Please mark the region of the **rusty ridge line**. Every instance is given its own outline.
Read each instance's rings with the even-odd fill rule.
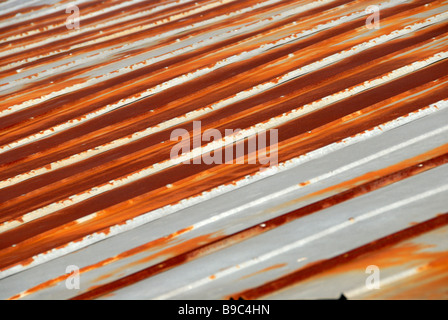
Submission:
[[[11,212],[17,212],[17,208],[15,208],[11,206],[11,208],[9,208],[13,211]],[[132,168],[130,169],[134,170],[136,169]],[[418,74],[417,77],[415,78],[418,78]],[[24,205],[24,203],[21,204]],[[428,68],[427,70],[429,70]]]
[[[14,211],[18,208],[14,208],[12,210]],[[120,167],[120,169],[121,169],[121,168]]]
[[[51,42],[46,42],[40,33],[31,37],[38,37],[37,41],[43,41],[39,46],[29,47],[30,44],[25,43],[25,47],[19,52],[11,52],[4,56],[5,60],[0,65],[5,71],[14,68],[10,66],[23,65],[21,61],[28,60],[24,63],[28,64],[36,60],[29,61],[28,59],[38,57],[38,59],[51,57],[56,55],[60,57],[64,53],[68,52],[68,50],[83,50],[90,47],[114,45],[122,44],[123,40],[128,41],[132,39],[125,39],[130,35],[135,36],[134,40],[144,40],[144,34],[151,35],[156,30],[169,28],[174,24],[178,23],[182,26],[187,26],[190,22],[185,20],[179,22],[176,16],[181,15],[185,18],[197,20],[201,13],[209,18],[214,16],[214,12],[219,12],[223,10],[231,11],[243,8],[247,5],[251,6],[265,1],[248,0],[244,1],[229,0],[222,3],[218,1],[201,0],[193,1],[182,3],[158,12],[149,13],[143,17],[135,18],[129,21],[118,21],[104,27],[103,32],[105,33],[99,35],[95,33],[95,29],[82,33],[76,34],[67,38],[57,39]],[[125,28],[130,24],[130,30],[138,28],[144,28],[140,30],[134,30],[128,35],[122,35],[122,30],[118,29],[120,25]],[[62,34],[56,29],[52,29],[48,35],[50,37],[54,37]],[[87,28],[93,28],[95,21],[87,24]],[[14,40],[20,42],[30,40],[26,38]],[[156,8],[153,4],[139,4],[143,5]],[[100,24],[108,20],[100,20],[96,22]],[[119,12],[115,17],[122,18],[122,16]],[[101,19],[101,16],[92,18],[95,20]],[[47,45],[52,45],[50,51]],[[281,0],[277,5],[282,6]],[[57,27],[63,30],[64,26]],[[152,24],[156,24],[151,27],[147,27]]]
[[[291,17],[284,17],[273,24],[263,23],[261,29],[244,29],[243,33],[216,39],[205,47],[199,47],[173,58],[169,56],[161,62],[155,63],[150,69],[138,69],[118,77],[79,88],[71,92],[52,98],[46,95],[44,101],[33,103],[38,93],[49,93],[59,88],[59,84],[47,87],[47,81],[61,79],[57,76],[62,74],[64,81],[61,88],[71,88],[71,80],[83,85],[77,77],[93,74],[99,75],[97,70],[107,72],[100,68],[113,65],[114,61],[109,61],[105,64],[95,60],[85,60],[86,66],[76,66],[71,72],[70,69],[54,69],[54,74],[41,73],[35,81],[26,81],[12,92],[21,100],[33,102],[25,111],[15,111],[10,117],[2,119],[4,127],[7,124],[4,121],[12,121],[16,132],[9,128],[7,137],[28,137],[28,133],[39,132],[40,129],[58,128],[56,125],[79,119],[78,116],[91,114],[86,111],[93,107],[88,104],[101,108],[110,101],[111,103],[123,97],[129,104],[118,112],[110,112],[106,117],[102,112],[95,120],[92,119],[82,124],[64,128],[55,135],[31,136],[30,144],[17,149],[8,155],[19,161],[7,164],[7,172],[23,173],[40,167],[41,160],[43,165],[51,164],[42,170],[42,177],[31,175],[32,179],[26,180],[3,193],[4,197],[7,200],[6,213],[14,215],[21,224],[9,233],[2,234],[4,249],[0,250],[0,259],[6,267],[12,260],[24,267],[35,258],[31,256],[43,253],[46,254],[54,249],[57,251],[66,246],[72,251],[63,253],[63,256],[73,252],[69,246],[72,242],[83,241],[97,229],[98,233],[107,228],[106,236],[112,227],[156,208],[163,208],[165,204],[177,203],[180,199],[190,199],[200,194],[201,191],[220,185],[223,186],[229,182],[226,180],[229,177],[236,180],[243,178],[245,173],[251,174],[253,169],[243,167],[242,169],[228,169],[220,171],[216,167],[204,169],[204,166],[190,171],[178,166],[162,172],[150,173],[147,172],[125,187],[122,184],[112,184],[112,187],[103,193],[90,193],[90,188],[102,187],[102,179],[106,182],[147,168],[149,164],[156,163],[167,156],[168,147],[174,144],[172,141],[162,146],[158,144],[175,127],[162,127],[160,134],[147,137],[138,142],[127,143],[110,153],[105,147],[101,153],[87,153],[93,158],[84,162],[83,158],[86,154],[78,154],[91,148],[114,141],[116,137],[127,137],[127,133],[133,135],[139,129],[158,125],[166,116],[171,118],[197,109],[197,107],[185,100],[193,99],[199,106],[223,100],[240,91],[239,84],[243,85],[242,92],[253,92],[254,96],[247,100],[244,95],[218,112],[214,111],[200,117],[209,126],[218,125],[222,129],[224,125],[239,124],[249,127],[255,123],[262,124],[273,116],[276,117],[295,108],[292,98],[302,101],[318,101],[310,98],[319,90],[333,94],[333,88],[350,88],[367,80],[369,83],[384,73],[373,72],[371,68],[364,68],[365,61],[377,61],[376,68],[385,72],[397,71],[397,62],[401,66],[400,56],[404,62],[412,62],[428,57],[436,49],[432,47],[446,47],[440,39],[445,39],[446,27],[445,19],[440,21],[437,27],[418,29],[408,39],[408,34],[399,40],[392,38],[369,49],[337,60],[336,65],[325,66],[311,72],[311,76],[305,76],[298,81],[294,80],[287,83],[278,83],[273,88],[276,88],[266,93],[258,89],[258,81],[261,85],[278,73],[272,74],[274,67],[280,61],[283,64],[279,72],[279,78],[289,72],[285,66],[294,66],[296,62],[289,64],[285,54],[306,48],[301,58],[306,57],[304,66],[310,65],[313,60],[308,56],[311,52],[314,59],[315,52],[307,49],[316,46],[318,54],[324,42],[333,38],[338,40],[330,42],[348,41],[348,49],[352,44],[357,46],[377,37],[362,36],[356,41],[357,32],[348,32],[347,30],[357,30],[357,26],[364,24],[364,18],[337,24],[336,28],[326,31],[326,28],[317,32],[320,36],[313,35],[310,39],[297,41],[281,45],[283,48],[277,51],[270,49],[268,54],[262,53],[238,62],[233,62],[227,67],[220,69],[218,75],[198,75],[199,77],[178,83],[173,82],[172,86],[164,92],[154,91],[154,97],[145,101],[131,101],[140,91],[162,83],[169,78],[166,74],[148,77],[143,72],[149,70],[161,70],[164,65],[176,67],[168,71],[176,75],[188,75],[188,71],[196,72],[197,66],[208,66],[208,62],[214,62],[218,57],[230,57],[234,52],[257,47],[268,42],[255,38],[255,35],[266,36],[268,39],[281,39],[283,32],[309,30],[319,21],[315,21],[313,9]],[[445,83],[447,61],[439,62],[431,66],[427,65],[423,70],[406,71],[400,77],[382,81],[378,87],[375,85],[365,93],[353,91],[352,95],[344,101],[339,101],[313,114],[281,125],[283,147],[282,162],[334,141],[327,135],[334,135],[334,140],[346,137],[344,129],[354,135],[380,121],[381,123],[408,111],[415,111],[421,105],[427,105],[440,99],[442,94],[446,98],[446,94],[442,93]],[[335,185],[332,193],[322,192],[321,197],[329,197],[320,201],[311,197],[316,202],[266,222],[266,227],[245,225],[244,228],[248,228],[233,234],[222,235],[200,245],[189,245],[165,258],[161,263],[148,267],[149,263],[131,271],[133,274],[100,286],[97,290],[92,287],[79,297],[90,295],[95,298],[95,292],[99,298],[108,292],[124,287],[199,257],[217,251],[273,229],[303,216],[308,215],[425,171],[447,162],[448,149],[440,149],[437,154],[418,158],[421,161],[417,168],[414,162],[392,166],[385,169],[389,172],[375,171],[367,180],[376,179],[375,181],[352,179],[343,189]],[[446,1],[414,0],[409,5],[411,7],[393,6],[393,9],[384,10],[381,17],[388,17],[387,23],[391,23],[387,32],[401,30],[401,19],[406,19],[407,12],[413,12],[410,16],[416,24],[419,20],[417,13],[427,12],[423,4],[430,6],[430,2],[435,8],[443,8],[447,3]],[[82,35],[71,37],[53,43],[64,46],[77,43],[83,45],[77,55],[95,48],[104,49],[106,44],[115,44],[121,37],[88,45],[88,39]],[[77,196],[77,204],[63,204],[46,217],[38,216],[38,219],[26,222],[19,220],[36,207],[45,211],[45,206],[53,203],[59,204],[66,197]],[[235,21],[240,15],[204,27],[191,28],[188,36],[209,35],[214,30],[218,31],[225,23],[239,28],[248,26],[248,22],[237,24]],[[183,20],[165,24],[150,31],[135,32],[131,37],[136,41],[145,35],[158,34],[166,30],[203,21],[197,14],[187,22]],[[328,4],[327,19],[340,17],[341,11],[344,17],[346,10],[339,10],[339,5],[346,2],[353,6],[354,11],[362,1],[336,0]],[[241,71],[242,65],[249,63],[249,67],[242,68],[259,80],[247,84],[239,81],[232,82],[232,72],[226,74],[224,71]],[[261,12],[254,10],[243,17],[260,19],[271,11],[280,10],[285,3],[294,1],[279,1],[268,10],[266,7]],[[69,58],[62,53],[36,60],[36,63],[24,64],[33,69],[51,62],[55,58]],[[279,27],[290,19],[307,18],[305,28],[290,27],[284,30]],[[115,57],[120,61],[124,54],[136,55],[147,52],[148,45],[137,49],[132,46]],[[317,132],[315,139],[313,135],[301,142],[306,132],[297,131],[297,125],[304,123]],[[63,154],[78,156],[63,164],[69,166],[61,170],[51,166],[53,161],[64,159]],[[114,93],[103,83],[109,82],[119,89],[117,79],[123,77],[127,82],[128,89],[122,88]],[[244,4],[264,2],[260,0],[234,1],[231,6],[223,6],[221,9],[245,6]],[[381,105],[377,113],[369,113],[376,108],[374,103],[380,103],[381,98],[392,99],[388,102],[393,107],[382,110],[388,104]],[[151,102],[156,110],[155,118],[145,113],[147,107],[142,104]],[[151,42],[162,48],[172,44],[170,41],[177,37],[162,38],[163,42]],[[151,183],[161,178],[162,185],[166,181],[176,188],[166,191],[165,186]],[[336,73],[340,68],[353,66],[359,72]],[[336,125],[336,118],[343,119],[346,114],[354,117],[349,127],[347,119]],[[82,93],[88,93],[90,102],[76,103],[69,101],[71,95],[77,101],[87,99]],[[18,40],[17,43],[27,43],[30,39],[42,39],[42,34]],[[331,122],[329,133],[322,134],[320,126]],[[123,23],[123,26],[134,27],[134,23],[140,23],[140,18]],[[200,89],[199,94],[185,94],[185,89]],[[276,100],[276,95],[284,92],[289,92],[286,98]],[[58,181],[58,176],[70,175],[64,183]],[[334,52],[345,52],[347,46],[337,47]],[[314,85],[304,90],[299,89],[302,83]],[[103,96],[98,96],[93,91],[101,87]],[[383,54],[385,49],[388,54],[384,59],[377,54],[380,50]],[[81,270],[86,273],[94,268],[94,264]],[[227,111],[233,109],[238,112],[229,117]],[[330,52],[322,50],[322,58],[329,56]],[[46,48],[29,49],[30,54]],[[182,58],[188,58],[188,65],[182,65]],[[17,54],[28,56],[28,51],[19,51]],[[267,73],[261,67],[265,65],[272,70]],[[12,199],[8,194],[12,190],[17,193]],[[77,194],[87,195],[92,198],[82,199]],[[93,26],[102,16],[92,19]],[[138,76],[139,81],[130,80],[131,76]],[[433,46],[430,46],[430,39],[437,39]],[[227,46],[222,51],[217,49],[224,44]],[[27,119],[36,112],[36,119]],[[115,25],[109,31],[115,35]],[[112,261],[107,259],[102,261],[105,265]],[[208,0],[198,0],[199,3],[208,3]],[[208,13],[210,16],[218,11],[212,10]],[[95,179],[89,178],[96,170]],[[196,181],[194,185],[189,184],[192,178]],[[84,60],[77,56],[74,62]],[[364,183],[361,187],[352,181]],[[194,53],[201,53],[201,60]],[[189,39],[185,34],[180,39]],[[147,186],[136,188],[136,186],[147,184]],[[415,48],[420,54],[412,53]],[[136,94],[124,93],[130,90]],[[397,101],[397,106],[393,105],[392,101]],[[113,13],[120,17],[119,11]],[[402,14],[403,8],[409,8]],[[153,16],[158,19],[160,13]],[[139,65],[141,60],[132,65]],[[117,197],[120,192],[124,197]],[[366,110],[365,117],[361,111]],[[44,263],[52,264],[46,259]],[[96,207],[95,202],[102,204]],[[7,59],[15,59],[15,55]],[[186,173],[179,174],[183,169]],[[420,168],[422,162],[426,165]],[[330,79],[326,79],[330,72]],[[32,89],[31,94],[26,91]],[[106,0],[115,3],[115,0]],[[434,82],[443,79],[443,82]],[[355,111],[360,113],[354,116]],[[133,251],[128,249],[127,254]],[[411,53],[405,51],[409,48]],[[5,171],[0,170],[4,176]],[[82,220],[85,215],[87,220]],[[170,179],[178,179],[173,182]],[[20,199],[20,195],[26,196]],[[145,6],[149,3],[144,1]],[[413,96],[414,92],[418,99]]]
[[[46,222],[45,220],[42,224],[43,225],[45,225],[45,221]],[[17,233],[21,233],[19,232],[21,231],[17,232]],[[13,256],[13,254],[10,255]],[[32,226],[31,229],[33,228]],[[80,211],[82,211],[81,209]],[[390,88],[390,87],[389,86],[389,88]],[[113,199],[113,196],[112,197]],[[87,206],[88,206],[88,205],[87,204]],[[13,210],[14,210],[14,209],[13,208]],[[117,211],[118,211],[118,210],[117,209]]]
[[[239,299],[240,298],[251,300],[258,299],[271,293],[287,288],[332,268],[346,264],[364,255],[393,246],[401,242],[415,237],[444,226],[448,225],[448,213],[443,213],[436,217],[413,226],[393,234],[389,235],[360,247],[328,259],[314,263],[299,270],[277,279],[264,284],[258,287],[252,288],[239,293],[233,294],[229,298]]]
[[[46,85],[47,85],[47,82],[43,83]],[[40,82],[42,79],[39,79]],[[383,13],[386,14],[386,13],[387,12]],[[133,50],[132,53],[133,55]],[[1,75],[1,71],[0,73]],[[261,30],[260,29],[260,31],[261,31]],[[158,44],[158,46],[159,46],[159,45]]]
[[[84,300],[97,298],[145,279],[168,270],[199,257],[215,252],[226,247],[256,236],[281,226],[300,218],[347,201],[373,191],[442,165],[448,163],[448,153],[411,166],[329,197],[293,211],[228,236],[222,237],[214,241],[181,254],[122,278],[98,287],[72,298],[72,300]],[[347,256],[343,255],[330,259],[309,267],[311,271],[298,271],[289,276],[301,280],[309,277],[328,268],[327,264],[333,267],[342,261],[346,262],[366,252],[377,250],[401,240],[427,231],[428,227],[435,228],[441,225],[448,224],[448,213],[442,216],[415,226],[349,252]],[[241,297],[253,299],[254,294],[245,294]],[[292,283],[285,280],[285,284]],[[283,279],[278,281],[282,283]]]

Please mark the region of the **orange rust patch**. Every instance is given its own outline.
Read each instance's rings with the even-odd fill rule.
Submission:
[[[70,275],[71,274],[66,274],[47,281],[12,297],[8,299],[11,300],[15,300],[29,295],[45,289],[53,286],[62,281],[66,280]],[[96,269],[100,267],[108,264],[116,260],[113,258],[109,258],[101,262],[91,266],[85,267],[79,270],[80,274]]]
[[[217,234],[213,233],[215,234],[210,234],[202,235],[192,239],[184,241],[179,244],[172,247],[168,248],[149,256],[141,259],[129,265],[130,266],[134,266],[142,264],[160,257],[170,257],[183,254],[183,253],[187,252],[192,249],[200,247],[211,242],[213,238],[217,237]]]
[[[282,268],[286,266],[287,264],[285,263],[281,263],[283,264],[278,264],[271,266],[259,271],[253,273],[245,276],[240,279],[245,279],[261,274],[268,272],[272,270],[274,270]]]
[[[186,233],[190,231],[195,227],[191,226],[186,228],[185,228],[174,233],[159,239],[157,239],[148,243],[132,249],[125,252],[117,256],[117,259],[122,259],[136,254],[147,250],[152,249],[159,247],[164,246],[168,244],[174,239],[180,235]]]
[[[428,281],[421,284],[422,280],[418,278],[413,280],[413,281],[421,283],[410,288],[404,287],[406,288],[401,287],[402,292],[391,296],[387,299],[400,300],[420,299],[439,300],[448,300],[448,275],[446,275],[447,271],[445,268],[444,273],[446,274],[432,281]],[[425,278],[430,276],[425,274]]]
[[[178,255],[176,255],[155,265],[153,265],[135,273],[124,277],[107,284],[97,287],[93,287],[92,289],[85,293],[73,298],[73,300],[78,300],[93,299],[101,296],[149,277],[172,268],[183,262],[185,262],[195,258],[205,253],[212,251],[218,247],[222,239],[218,237],[214,242],[208,244],[208,238],[217,237],[218,233],[214,234],[200,236],[196,238],[188,240],[172,248],[167,249],[133,263],[129,264],[130,265],[140,264],[156,257],[165,255],[169,253]],[[192,249],[190,251],[184,252],[179,251],[179,248],[185,248],[183,247]]]
[[[373,299],[408,300],[412,299],[439,300],[448,300],[448,252],[445,252],[445,255],[430,262],[419,270],[419,272],[411,277],[401,280],[394,284],[382,287],[381,290],[372,293],[362,297],[364,299]]]
[[[212,241],[212,237],[216,237],[216,234],[210,234],[197,237],[180,243],[171,247],[167,248],[131,263],[129,263],[109,273],[96,278],[93,282],[103,281],[109,278],[116,276],[120,272],[125,271],[132,267],[138,266],[160,258],[169,258],[178,255],[182,254],[197,247],[199,247]],[[156,246],[150,246],[144,245],[137,249],[132,249],[132,255],[129,251],[125,253],[118,256],[117,260],[137,254],[149,249],[153,250]],[[157,244],[157,247],[168,245],[169,242],[162,242]],[[87,291],[92,290],[98,286],[94,286]]]
[[[435,157],[445,154],[448,149],[448,143],[438,147],[425,153],[421,154],[409,159],[407,159],[396,164],[382,169],[364,174],[356,178],[325,189],[320,190],[309,195],[301,199],[301,201],[318,196],[323,194],[336,193],[344,191],[348,189],[362,184],[382,177],[394,172],[401,170],[407,167],[413,166],[420,163],[428,160]]]
[[[377,265],[380,269],[401,266],[406,264],[419,265],[424,261],[428,262],[428,263],[441,257],[445,257],[448,253],[448,251],[444,252],[435,252],[423,251],[423,250],[434,246],[426,246],[410,242],[406,242],[397,246],[374,253],[369,254],[369,255],[355,260],[347,264],[341,265],[326,272],[322,273],[321,277],[333,276],[337,274],[352,272],[364,272],[368,265]]]
[[[280,208],[285,208],[297,203],[316,198],[320,196],[336,194],[380,178],[393,173],[429,160],[435,157],[445,154],[448,149],[448,143],[432,150],[409,159],[407,159],[396,164],[382,169],[364,174],[358,177],[318,191],[309,194],[282,204],[270,210],[271,211],[277,210]],[[428,169],[421,166],[421,171],[417,170],[412,174],[416,174]],[[301,183],[300,186],[305,186],[309,184],[309,183]]]
[[[300,282],[323,277],[327,275],[351,271],[354,267],[365,269],[368,265],[373,264],[378,265],[380,260],[383,259],[383,266],[393,266],[403,263],[403,256],[410,258],[409,254],[413,255],[414,259],[434,259],[443,258],[442,262],[438,262],[438,264],[446,265],[446,261],[445,257],[447,252],[419,252],[417,251],[427,247],[413,244],[407,240],[430,231],[435,230],[448,224],[448,214],[443,215],[426,221],[375,241],[345,253],[326,260],[312,263],[293,272],[287,275],[254,288],[249,289],[231,296],[235,298],[254,299],[266,296],[273,292],[286,288]],[[387,253],[392,251],[400,256],[394,257]],[[376,256],[377,260],[372,260],[371,256]]]
[[[11,186],[0,192],[2,219],[11,221],[31,211],[102,185],[110,185],[114,189],[76,204],[72,202],[48,216],[37,219],[0,236],[0,269],[33,262],[31,257],[76,243],[95,233],[108,235],[113,226],[153,210],[195,197],[201,193],[253,175],[260,168],[251,167],[200,168],[174,166],[130,185],[120,187],[109,182],[168,159],[169,145],[166,133],[174,127],[164,130],[160,123],[201,110],[207,110],[201,118],[210,128],[216,126],[221,130],[234,123],[245,129],[264,123],[330,95],[370,81],[409,63],[426,58],[439,51],[446,32],[446,22],[439,23],[357,53],[354,57],[320,68],[284,83],[279,82],[287,73],[376,38],[378,32],[365,32],[363,17],[337,26],[237,61],[208,74],[164,87],[168,80],[191,75],[204,67],[219,66],[219,62],[267,44],[275,44],[279,39],[336,19],[350,11],[364,10],[362,1],[339,0],[276,20],[271,15],[297,7],[294,0],[283,1],[241,13],[241,9],[257,4],[258,0],[224,2],[199,0],[162,9],[162,13],[145,15],[116,25],[107,23],[101,32],[73,35],[57,40],[58,34],[63,30],[64,14],[60,12],[16,23],[4,29],[8,39],[3,53],[15,44],[26,46],[36,44],[35,48],[7,55],[0,64],[4,69],[0,74],[7,77],[26,70],[38,77],[0,96],[10,105],[22,105],[24,109],[2,117],[0,146],[50,130],[56,134],[41,138],[34,136],[27,145],[8,151],[6,157],[0,157],[0,181],[41,167],[51,169],[50,164],[101,145],[110,145],[114,141],[151,127],[163,130],[158,134],[84,160],[77,155],[72,164]],[[283,162],[320,148],[369,131],[379,124],[384,124],[446,97],[442,84],[446,86],[447,61],[442,61],[361,93],[346,98],[279,127],[281,133],[279,159]],[[423,170],[404,170],[346,193],[342,196],[330,198],[306,209],[267,223],[265,229],[253,228],[226,238],[219,245],[229,245],[362,194],[410,176]],[[161,49],[169,55],[179,52],[168,46],[187,39],[203,39],[211,30],[207,28],[195,28],[196,23],[221,15],[228,17],[210,25],[218,33],[227,28],[239,30],[235,35],[225,34],[225,38],[211,37],[212,42],[202,47],[203,40],[192,50],[158,62],[125,60],[130,57],[139,58]],[[169,236],[99,263],[96,267],[142,252],[156,259],[165,258],[163,251],[170,249],[166,256],[183,255],[175,263],[202,253],[214,245],[183,254],[187,249]],[[404,19],[410,24],[424,20],[427,1],[419,0],[382,10],[383,27],[380,33],[390,33],[401,27]],[[85,22],[91,26],[158,7],[159,0],[135,4],[92,17]],[[191,26],[189,33],[165,38],[151,46],[138,46],[139,41]],[[280,85],[246,99],[237,94],[273,80]],[[81,57],[101,58],[100,50],[125,50],[106,61],[100,60],[72,66]],[[128,98],[138,100],[91,119],[88,115]],[[83,14],[109,7],[111,1],[97,2],[81,4]],[[345,190],[376,179],[368,176],[328,191]],[[209,107],[230,97],[241,101],[212,112]],[[146,89],[158,87],[164,91],[141,99]],[[256,29],[240,28],[262,21],[273,21]],[[125,36],[120,35],[123,24],[137,27]],[[75,128],[54,132],[58,124],[74,124]],[[77,223],[69,223],[93,213],[100,212],[94,218]],[[430,9],[443,8],[443,1],[430,1]],[[40,73],[49,62],[56,74]],[[40,41],[54,37],[57,41],[50,45]],[[14,16],[15,11],[2,16],[0,20]],[[200,247],[212,239],[197,240]],[[69,67],[58,73],[56,65]],[[149,105],[158,111],[150,114],[147,109]],[[7,67],[17,62],[20,69]],[[86,80],[99,79],[91,86]],[[118,76],[109,78],[103,71]],[[89,120],[82,124],[77,124],[76,120]],[[44,31],[36,34],[27,33],[38,30]],[[168,193],[166,185],[173,186]]]
[[[191,230],[195,227],[191,226],[192,227],[185,228],[165,237],[155,240],[141,246],[132,249],[113,257],[107,259],[93,265],[88,266],[80,269],[80,274],[93,270],[97,269],[104,266],[116,261],[139,253],[149,249],[158,247],[166,245],[172,240],[178,236]],[[13,300],[35,293],[39,291],[55,285],[56,284],[67,279],[71,275],[68,274],[52,279],[30,289],[9,299]],[[31,258],[27,261],[21,263],[22,267],[30,264],[35,260]],[[96,281],[103,280],[116,273],[100,276]],[[95,286],[88,289],[91,290],[99,286]]]

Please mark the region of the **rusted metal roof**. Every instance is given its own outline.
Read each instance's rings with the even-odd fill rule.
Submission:
[[[347,0],[180,0],[26,1],[11,0],[0,2],[0,299],[255,299],[338,298],[342,292],[348,299],[448,299],[448,59],[448,1],[430,0],[351,1]],[[380,289],[369,287],[366,282],[372,266],[379,271]],[[172,156],[180,141],[172,137],[176,131],[188,135],[187,148]],[[74,267],[79,269],[79,288],[68,285]],[[259,144],[265,131],[268,145]],[[258,149],[251,149],[251,141],[258,142]]]

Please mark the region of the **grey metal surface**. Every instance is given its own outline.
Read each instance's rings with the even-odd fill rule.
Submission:
[[[0,51],[0,200],[0,299],[226,299],[239,296],[262,299],[307,299],[338,298],[342,292],[352,299],[411,298],[446,299],[446,225],[448,206],[448,170],[447,31],[448,1],[197,1],[107,1],[77,1],[81,9],[81,29],[69,31],[65,28],[65,2],[37,0],[33,5],[47,5],[30,12],[30,4],[12,0],[0,4],[0,28],[5,45]],[[203,121],[203,129],[240,127],[249,138],[262,128],[279,130],[279,164],[260,172],[261,165],[183,165],[170,158],[170,134],[176,128],[190,129],[193,121]],[[408,230],[421,230],[434,218],[440,226],[362,254],[358,264],[350,260],[283,285],[285,280],[316,265]],[[400,264],[381,266],[382,290],[370,290],[365,288],[365,268],[405,245],[416,245],[415,251],[403,253]],[[365,9],[371,4],[381,7],[381,29],[367,29]],[[80,269],[80,289],[67,288],[68,265]],[[204,149],[189,151],[189,157],[205,154]],[[36,35],[26,33],[35,26],[43,29]],[[24,15],[8,16],[14,10],[22,10]],[[279,290],[264,289],[273,283]]]

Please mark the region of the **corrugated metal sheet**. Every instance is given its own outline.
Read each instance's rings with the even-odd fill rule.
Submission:
[[[26,1],[11,0],[0,2],[0,299],[224,299],[241,297],[251,299],[338,298],[342,292],[350,299],[397,298],[448,299],[448,169],[448,1],[430,0],[353,1],[345,0],[180,0]],[[250,150],[248,141],[266,130],[278,130],[278,163],[260,164],[260,155]],[[228,150],[245,146],[244,163],[207,164],[199,160],[210,151]],[[183,129],[191,135],[192,148],[177,159],[170,155],[178,142],[171,138],[175,129]],[[379,267],[381,289],[366,287],[366,267]],[[203,142],[197,133],[216,128],[224,138]],[[74,277],[69,266],[79,267],[80,287],[74,289],[67,285]],[[379,27],[372,26],[370,7],[379,9]],[[184,159],[199,159],[198,164],[183,164]],[[79,9],[79,29],[74,16]],[[225,131],[242,129],[233,135]]]

